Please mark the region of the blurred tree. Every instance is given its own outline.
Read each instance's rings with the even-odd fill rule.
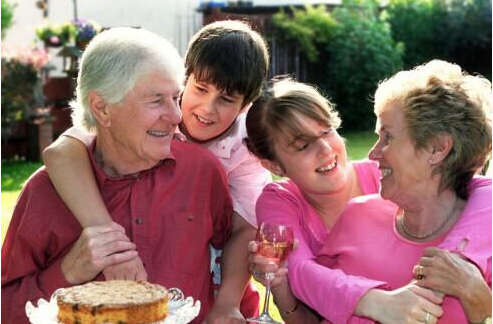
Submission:
[[[15,4],[11,4],[6,0],[1,0],[1,34],[2,40],[4,37],[6,32],[11,26],[13,22],[13,17],[15,6]]]
[[[335,31],[336,22],[323,5],[315,7],[307,5],[304,10],[299,10],[293,9],[292,17],[284,11],[274,15],[273,22],[276,27],[273,31],[273,35],[277,41],[286,43],[292,41],[298,46],[310,62],[317,62],[321,54],[325,54],[325,45],[329,42]]]
[[[338,22],[333,41],[325,45],[330,54],[324,70],[327,76],[321,84],[328,92],[335,102],[343,120],[343,126],[350,129],[369,129],[375,126],[372,98],[379,81],[390,76],[402,68],[402,44],[396,43],[391,36],[390,27],[381,14],[377,1],[369,0],[344,0],[342,6],[335,9],[331,16]]]
[[[470,73],[479,73],[491,79],[492,21],[492,4],[490,0],[391,0],[386,10],[394,39],[405,44],[403,59],[405,68],[410,68],[436,58],[446,60],[457,63]]]
[[[351,129],[367,129],[374,126],[374,119],[371,98],[376,88],[378,81],[391,75],[402,67],[402,45],[395,43],[391,36],[390,29],[384,18],[380,13],[378,3],[373,0],[344,0],[341,6],[329,13],[324,5],[315,8],[308,6],[303,10],[293,9],[293,15],[291,16],[283,12],[274,16],[274,24],[275,28],[274,37],[281,42],[293,41],[297,44],[310,62],[309,80],[317,85],[337,104],[337,108],[342,117],[344,127]]]

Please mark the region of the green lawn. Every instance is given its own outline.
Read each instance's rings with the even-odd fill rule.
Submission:
[[[17,160],[18,161],[2,161],[1,174],[1,243],[3,241],[17,198],[23,185],[29,176],[37,169],[41,166],[41,163],[26,162]],[[347,139],[347,144],[348,155],[350,159],[364,159],[367,155],[368,151],[376,140],[376,135],[372,132],[360,132],[354,133],[341,134]],[[270,311],[274,318],[280,320],[279,312],[273,303],[271,303]],[[263,305],[263,299],[265,291],[262,285],[254,281],[261,295],[261,308]]]
[[[366,158],[370,149],[377,140],[377,134],[372,131],[368,131],[364,132],[359,132],[349,133],[345,134],[343,131],[341,134],[346,140],[346,145],[349,159],[354,160],[358,160]]]
[[[41,163],[28,162],[19,160],[4,162],[2,160],[1,171],[1,242],[3,242],[14,207],[21,189],[23,185],[30,175],[41,166]]]

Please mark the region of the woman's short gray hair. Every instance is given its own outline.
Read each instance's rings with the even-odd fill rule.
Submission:
[[[445,160],[435,168],[434,173],[441,176],[440,189],[452,189],[462,198],[467,198],[467,185],[476,171],[482,167],[491,155],[492,139],[491,110],[491,82],[483,77],[468,75],[458,65],[438,60],[434,60],[417,67],[412,70],[400,72],[380,84],[375,94],[375,110],[377,114],[391,106],[394,102],[401,107],[409,134],[417,151],[424,149],[440,134],[449,134],[453,139],[453,148]]]
[[[90,43],[81,57],[76,90],[76,98],[71,104],[73,110],[72,119],[74,125],[83,127],[89,131],[95,131],[96,121],[89,106],[88,94],[92,91],[96,91],[107,103],[112,104],[120,102],[127,93],[132,89],[139,78],[152,71],[162,71],[166,76],[176,79],[179,84],[183,84],[184,74],[184,67],[182,58],[172,44],[160,36],[144,29],[124,27],[116,27],[105,31],[95,37]]]

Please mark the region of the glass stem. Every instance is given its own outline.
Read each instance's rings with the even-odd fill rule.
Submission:
[[[268,309],[270,301],[271,291],[271,286],[270,288],[271,280],[267,278],[266,283],[265,300],[262,314],[268,314]]]

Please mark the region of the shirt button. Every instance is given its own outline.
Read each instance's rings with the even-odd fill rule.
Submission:
[[[143,218],[140,217],[135,220],[136,224],[140,225],[141,224],[144,222]]]
[[[188,217],[188,221],[193,221],[194,219],[193,215],[189,215]]]

